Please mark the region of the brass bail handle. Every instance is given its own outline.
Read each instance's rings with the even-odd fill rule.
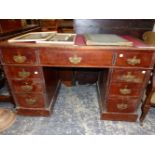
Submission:
[[[141,59],[137,58],[135,55],[133,58],[128,58],[127,61],[128,64],[133,66],[136,65],[140,64],[141,63]]]
[[[127,86],[127,84],[125,87],[120,89],[120,94],[125,95],[131,94],[131,89],[128,89]]]
[[[28,91],[26,92],[32,91],[33,87],[34,86],[27,84],[29,83],[25,83],[25,85],[22,85],[21,88],[23,91]]]
[[[128,108],[128,104],[122,103],[121,104],[117,104],[117,109],[122,110],[124,110]]]
[[[13,56],[13,60],[18,63],[23,63],[27,60],[26,56],[24,56],[19,53],[18,54]]]
[[[123,75],[122,77],[122,81],[123,80],[127,82],[134,82],[136,78],[135,79],[135,75],[134,74],[133,76],[131,72],[127,72],[127,75]]]
[[[73,57],[69,57],[69,61],[73,64],[77,64],[81,62],[82,58],[77,56],[75,53]]]
[[[26,101],[26,103],[30,105],[34,105],[37,101],[36,99],[32,98],[27,98]]]
[[[21,69],[23,70],[18,72],[18,76],[22,78],[26,78],[30,76],[30,72],[28,72],[23,69]]]

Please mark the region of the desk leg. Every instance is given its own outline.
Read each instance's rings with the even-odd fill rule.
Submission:
[[[153,93],[152,91],[150,94],[149,93],[145,100],[141,108],[142,112],[141,116],[140,117],[140,124],[143,125],[143,122],[151,106],[151,105],[150,101]]]

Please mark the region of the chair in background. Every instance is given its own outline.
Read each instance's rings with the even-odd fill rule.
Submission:
[[[143,35],[143,39],[146,44],[155,46],[155,32],[149,31],[145,32]]]
[[[142,124],[143,126],[143,122],[147,114],[148,113],[151,106],[154,107],[155,107],[155,67],[154,70],[152,72],[148,86],[147,86],[145,95],[142,107],[142,113],[140,117],[141,126]],[[145,43],[150,45],[155,46],[155,32],[147,31],[149,32],[145,32],[143,36],[143,39]]]
[[[151,106],[155,107],[155,71],[153,71],[153,73],[150,79],[150,83],[148,85],[146,89],[146,91],[142,107],[142,113],[140,117],[140,122],[142,126],[143,124],[143,122],[146,116],[149,111]]]

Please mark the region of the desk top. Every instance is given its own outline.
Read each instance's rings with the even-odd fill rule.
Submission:
[[[133,46],[90,46],[86,45],[86,43],[83,35],[77,35],[75,40],[75,44],[73,45],[67,45],[55,44],[45,43],[47,44],[39,43],[29,42],[25,43],[27,42],[17,43],[10,43],[6,41],[0,42],[0,47],[6,47],[4,46],[15,47],[29,47],[33,48],[42,47],[46,47],[53,48],[51,47],[60,48],[74,48],[79,49],[77,48],[84,49],[116,49],[120,50],[118,49],[124,50],[122,49],[137,50],[155,50],[155,46],[147,45],[142,41],[138,39],[127,35],[123,36],[120,37],[123,37],[125,39],[130,40],[128,41],[133,42]]]

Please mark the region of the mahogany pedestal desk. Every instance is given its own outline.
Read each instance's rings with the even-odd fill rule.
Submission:
[[[61,69],[66,68],[74,69],[78,68],[95,68],[98,73],[98,78],[96,82],[101,119],[106,120],[132,121],[136,121],[138,116],[137,111],[146,86],[148,82],[155,60],[155,48],[152,48],[133,38],[126,37],[134,42],[134,47],[112,46],[98,46],[74,45],[56,45],[46,44],[24,43],[14,43],[2,42],[0,45],[0,52],[2,65],[3,67],[16,104],[16,108],[17,114],[23,115],[40,116],[49,116],[52,112],[53,107],[60,87],[61,81],[60,76]]]

